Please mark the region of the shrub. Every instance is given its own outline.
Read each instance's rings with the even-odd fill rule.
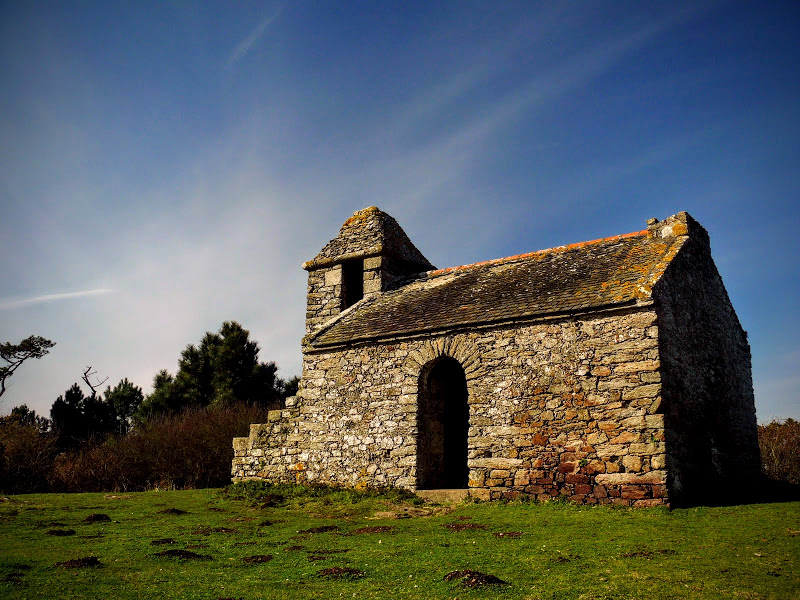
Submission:
[[[55,437],[42,431],[38,425],[19,421],[10,417],[0,418],[0,490],[7,493],[30,493],[48,491],[47,478],[57,451]]]
[[[776,420],[766,425],[758,425],[758,432],[762,464],[762,470],[769,478],[797,485],[800,484],[800,421],[788,419],[782,422]]]
[[[195,488],[218,487],[229,483],[232,457],[232,437],[247,435],[251,423],[266,422],[267,413],[264,409],[243,404],[187,409],[179,414],[162,416],[144,422],[124,437],[109,439],[103,444],[62,454],[56,459],[50,480],[53,489],[63,491],[133,491],[157,488]]]

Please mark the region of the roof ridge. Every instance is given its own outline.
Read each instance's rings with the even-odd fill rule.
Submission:
[[[437,276],[456,271],[471,269],[475,267],[500,264],[544,254],[571,250],[603,242],[614,241],[649,234],[649,229],[638,231],[588,241],[573,243],[516,255],[494,259],[429,271],[425,274],[429,276]]]

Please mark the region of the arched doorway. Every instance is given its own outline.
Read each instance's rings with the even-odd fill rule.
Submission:
[[[417,447],[417,489],[455,489],[468,487],[468,468],[467,464],[469,417],[468,392],[464,370],[458,361],[449,357],[443,357],[424,365],[419,378],[417,421],[418,428]]]

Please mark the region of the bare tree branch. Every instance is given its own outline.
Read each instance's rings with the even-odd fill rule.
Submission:
[[[82,377],[84,381],[91,390],[91,394],[93,398],[96,397],[96,389],[102,386],[109,378],[108,375],[104,380],[100,380],[96,376],[97,382],[93,385],[90,380],[90,376],[96,375],[97,371],[91,371],[92,366],[87,366],[84,372]]]

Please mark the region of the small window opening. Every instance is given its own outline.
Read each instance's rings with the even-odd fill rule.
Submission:
[[[347,261],[342,263],[342,308],[343,310],[351,306],[363,298],[364,292],[363,280],[364,264],[363,259]]]

